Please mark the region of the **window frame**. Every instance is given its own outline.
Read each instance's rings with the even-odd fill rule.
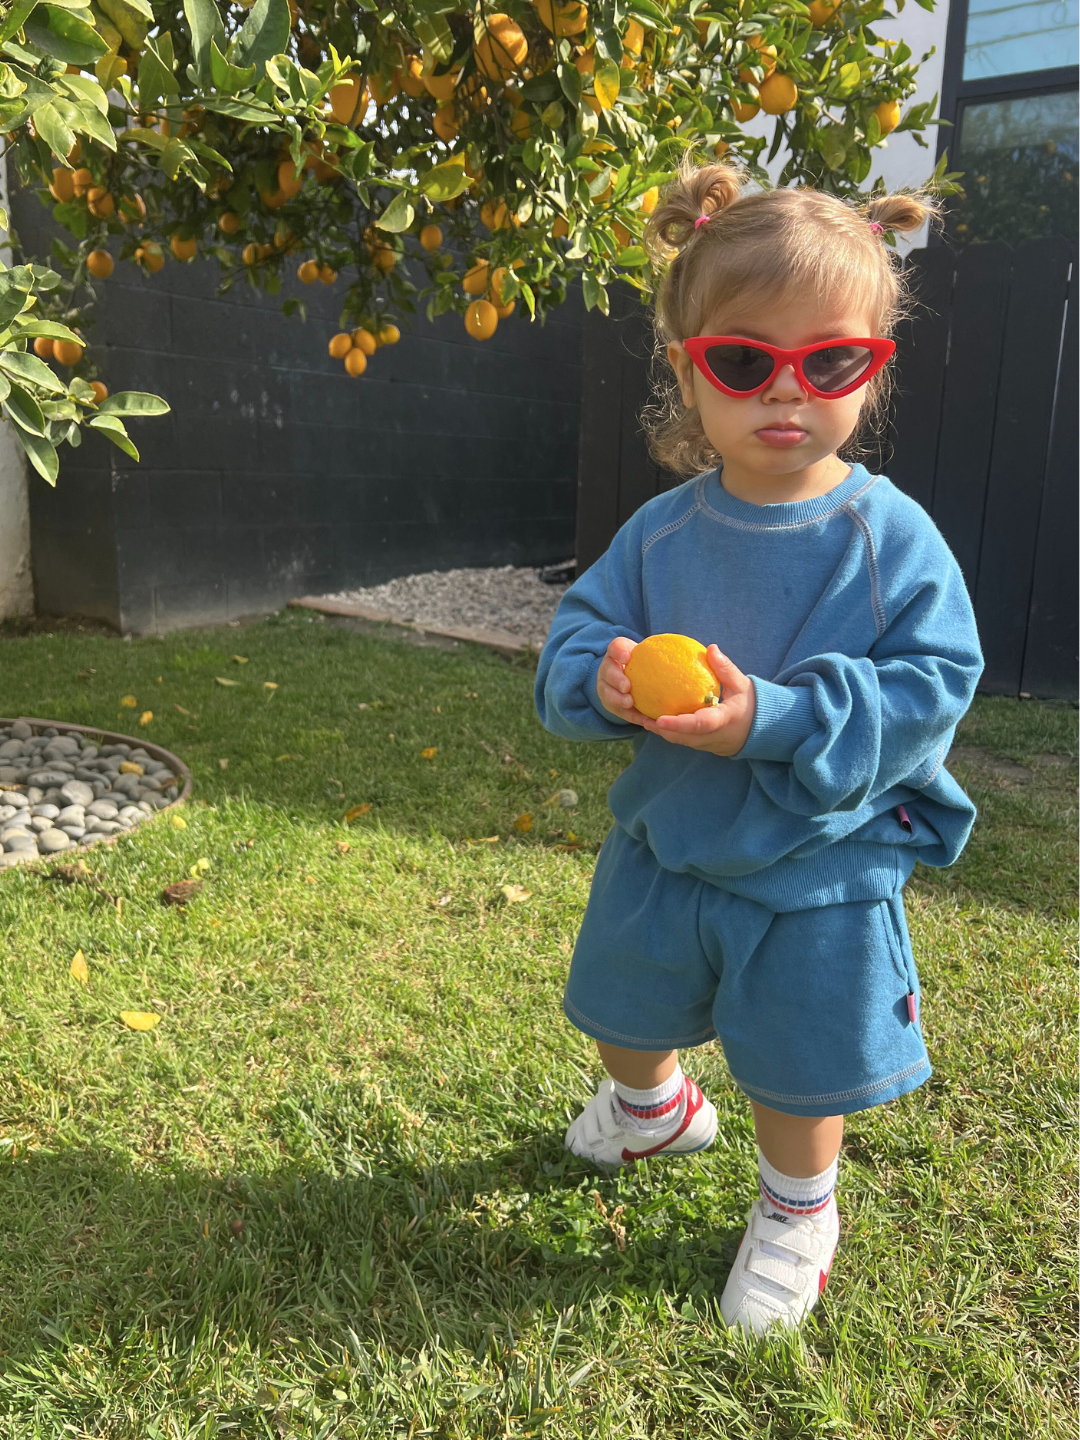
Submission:
[[[947,23],[939,115],[950,124],[939,126],[936,159],[948,149],[952,168],[954,147],[963,110],[969,102],[995,99],[1016,99],[1075,90],[1080,86],[1080,66],[1076,65],[1036,71],[1022,72],[965,81],[963,75],[969,0],[951,0]]]

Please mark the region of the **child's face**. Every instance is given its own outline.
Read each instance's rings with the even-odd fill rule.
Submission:
[[[668,346],[668,357],[676,373],[685,406],[698,408],[707,438],[723,459],[725,472],[772,477],[794,476],[834,454],[855,429],[865,396],[865,386],[841,398],[819,399],[804,388],[790,365],[779,370],[765,389],[748,397],[733,397],[718,390],[697,371],[681,343]],[[753,339],[787,349],[844,338],[869,337],[875,333],[863,308],[823,308],[819,301],[791,302],[782,309],[730,311],[712,318],[703,333]]]

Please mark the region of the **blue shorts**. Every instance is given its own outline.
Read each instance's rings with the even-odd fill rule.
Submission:
[[[901,895],[780,914],[689,875],[662,869],[647,846],[615,825],[602,849],[564,995],[564,1012],[575,1026],[595,1039],[630,1049],[663,1050],[695,1046],[719,1037],[733,1079],[748,1096],[767,1107],[792,1114],[816,1116],[850,1113],[875,1106],[917,1088],[932,1072],[917,1018],[919,987]]]

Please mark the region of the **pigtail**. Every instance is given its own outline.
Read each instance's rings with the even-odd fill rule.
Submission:
[[[928,222],[932,224],[940,219],[941,205],[938,199],[926,192],[904,192],[874,196],[865,207],[864,213],[867,220],[885,231],[904,234],[916,231]]]
[[[689,152],[682,157],[677,177],[665,187],[658,204],[647,222],[644,233],[644,246],[656,262],[667,263],[695,237],[701,216],[711,216],[733,204],[741,195],[745,182],[745,176],[733,166],[725,164],[697,164]]]

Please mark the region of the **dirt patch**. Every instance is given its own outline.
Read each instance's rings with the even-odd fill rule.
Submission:
[[[1034,771],[1030,768],[998,755],[985,747],[967,746],[952,746],[947,761],[949,766],[957,765],[977,771],[994,779],[1009,789],[1030,783],[1034,776]]]

